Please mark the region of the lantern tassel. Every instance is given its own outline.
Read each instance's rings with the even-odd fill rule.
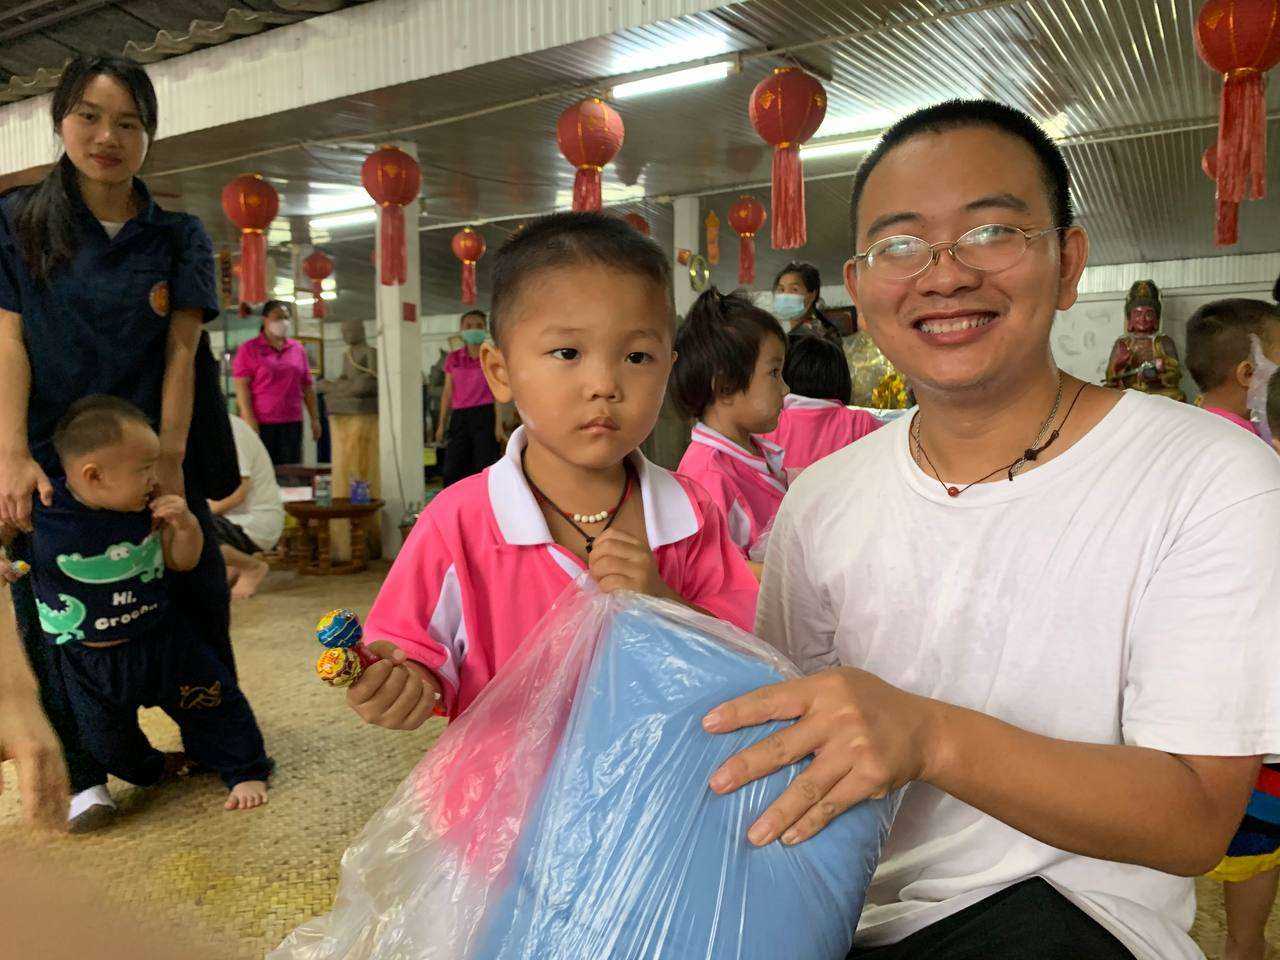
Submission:
[[[602,207],[602,184],[601,167],[587,165],[578,168],[574,184],[572,208],[575,212],[582,211],[600,211]]]
[[[755,282],[756,260],[755,235],[742,235],[740,242],[739,271],[738,282],[743,285],[749,285]]]
[[[244,230],[241,239],[241,302],[253,304],[265,302],[267,298],[265,288],[266,256],[266,238],[261,230]]]
[[[318,280],[313,280],[312,285],[312,291],[314,299],[312,314],[315,319],[323,319],[327,316],[327,312],[322,295],[322,282]]]
[[[403,285],[407,280],[407,258],[405,234],[405,222],[402,208],[394,203],[381,206],[380,230],[381,266],[381,285],[392,286]]]
[[[807,241],[807,231],[803,171],[798,144],[792,144],[775,149],[772,166],[772,246],[776,249],[792,249],[804,246]]]
[[[476,261],[462,261],[462,279],[461,302],[465,305],[472,306],[477,301]]]
[[[1217,156],[1217,213],[1215,225],[1215,240],[1218,245],[1230,245],[1238,242],[1238,205],[1247,198],[1262,199],[1265,195],[1266,139],[1264,85],[1262,73],[1251,70],[1241,70],[1227,75],[1222,90]]]

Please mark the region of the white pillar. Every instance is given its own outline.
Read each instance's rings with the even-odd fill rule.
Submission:
[[[700,205],[698,197],[685,196],[673,198],[673,218],[674,224],[673,239],[675,251],[686,249],[699,254],[701,239]],[[675,307],[678,315],[683,318],[691,307],[697,295],[690,285],[688,267],[677,262],[673,266],[673,288]]]
[[[408,504],[421,504],[424,500],[422,381],[422,336],[419,312],[421,287],[419,229],[420,205],[415,201],[404,208],[408,281],[402,286],[382,286],[377,269],[374,276],[376,308],[379,386],[379,448],[381,497],[386,503],[380,517],[384,557],[393,558],[401,545],[398,526]],[[397,142],[392,144],[417,159],[417,148],[413,142]],[[379,230],[378,264],[383,257]]]

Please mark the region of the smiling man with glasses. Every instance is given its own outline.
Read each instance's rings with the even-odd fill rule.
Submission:
[[[798,720],[715,771],[710,786],[722,794],[810,754],[814,760],[748,833],[752,842],[802,842],[858,800],[904,787],[899,813],[867,900],[852,957],[880,960],[1040,960],[1201,957],[1187,933],[1194,915],[1193,876],[1216,866],[1243,813],[1262,755],[1280,752],[1280,673],[1274,668],[1280,595],[1280,460],[1263,444],[1205,412],[1161,398],[1091,386],[1057,369],[1049,343],[1054,316],[1074,303],[1089,244],[1072,215],[1068,170],[1058,147],[1025,115],[993,102],[942,103],[891,128],[854,177],[851,215],[855,248],[844,277],[867,331],[914,387],[920,410],[810,468],[791,489],[776,520],[764,569],[757,627],[811,675],[746,695],[708,714],[706,729],[719,733],[772,719]]]

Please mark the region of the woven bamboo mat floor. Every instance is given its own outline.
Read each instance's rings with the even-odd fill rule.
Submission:
[[[38,856],[50,867],[89,875],[131,916],[165,921],[189,931],[201,926],[217,944],[213,956],[227,960],[259,958],[298,923],[328,908],[334,892],[340,855],[361,826],[387,798],[438,734],[438,722],[418,733],[392,733],[362,726],[344,705],[343,694],[316,681],[311,667],[318,649],[310,632],[317,618],[331,607],[350,606],[365,615],[386,565],[362,575],[317,579],[274,573],[264,594],[234,606],[234,636],[242,684],[254,707],[277,766],[269,805],[256,811],[229,813],[220,808],[225,793],[216,777],[204,776],[142,792],[114,780],[110,786],[124,813],[111,829],[89,836],[61,839],[41,848]],[[1200,910],[1194,932],[1211,960],[1218,958],[1224,924],[1219,887],[1202,881]],[[0,797],[0,849],[26,840],[18,817],[15,770],[4,765],[5,791]],[[157,747],[178,749],[177,729],[159,711],[144,711],[142,725]],[[1272,918],[1271,939],[1280,944],[1280,911]]]

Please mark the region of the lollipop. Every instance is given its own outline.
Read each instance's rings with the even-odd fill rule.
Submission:
[[[316,662],[316,672],[323,681],[331,686],[344,687],[349,685],[359,678],[363,669],[359,657],[348,648],[334,647],[325,650]]]
[[[27,562],[20,560],[16,560],[11,565],[14,572],[20,576],[24,576],[30,572],[31,568]]]

